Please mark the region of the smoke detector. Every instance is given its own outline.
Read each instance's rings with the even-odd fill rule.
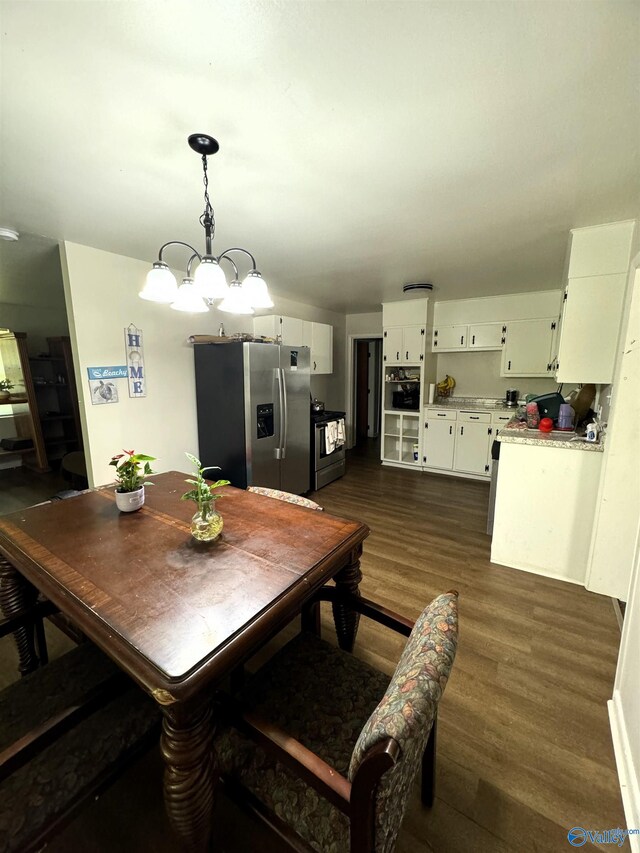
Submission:
[[[430,283],[410,283],[403,286],[403,292],[406,293],[423,292],[427,291],[428,292],[433,290],[433,285]]]
[[[19,241],[19,233],[15,230],[11,228],[5,227],[0,226],[0,239],[8,241]]]

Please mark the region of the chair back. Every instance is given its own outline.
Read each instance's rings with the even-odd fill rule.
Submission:
[[[422,756],[436,715],[438,703],[445,688],[456,653],[458,633],[458,592],[448,592],[435,598],[416,621],[385,694],[369,718],[358,738],[351,759],[348,775],[352,782],[367,751],[377,743],[391,737],[397,742],[400,748],[400,755],[395,765],[383,775],[377,790],[375,815],[376,831],[375,853],[387,853],[393,849],[401,824],[412,784],[420,768]]]
[[[280,500],[311,509],[322,511],[323,507],[311,500],[303,497],[299,495],[284,491],[265,487],[255,486],[248,486],[246,491]]]

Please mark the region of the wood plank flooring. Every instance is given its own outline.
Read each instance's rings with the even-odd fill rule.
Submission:
[[[455,666],[440,709],[436,803],[430,811],[422,809],[415,791],[397,847],[398,853],[434,850],[438,853],[505,853],[512,851],[567,851],[567,830],[577,824],[591,830],[625,826],[605,705],[611,695],[620,634],[610,600],[582,588],[490,564],[490,538],[484,534],[489,486],[483,483],[384,468],[369,453],[354,451],[349,455],[346,476],[312,496],[330,512],[365,521],[371,528],[362,563],[363,594],[414,618],[434,595],[453,587],[460,591],[460,644]],[[137,766],[50,845],[51,851],[92,853],[174,850],[161,806],[158,756],[154,754]],[[276,845],[225,803],[217,808],[225,851],[278,851]],[[356,652],[391,674],[401,649],[400,640],[363,620]],[[326,637],[332,632],[329,614],[322,613]]]

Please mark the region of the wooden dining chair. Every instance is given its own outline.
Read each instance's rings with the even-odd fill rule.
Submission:
[[[265,487],[255,486],[248,486],[247,491],[280,500],[311,509],[322,511],[323,507],[311,500],[296,494],[280,490]]]
[[[160,723],[157,706],[121,672],[115,664],[89,641],[0,690],[0,850],[4,853],[36,851],[87,801],[93,798],[159,736]],[[21,629],[30,630],[54,609],[50,602],[44,600],[0,622],[0,639]]]
[[[265,820],[290,850],[326,853],[390,853],[394,848],[413,781],[422,767],[422,803],[432,805],[435,752],[435,725],[437,709],[453,663],[457,645],[457,592],[442,594],[429,604],[415,624],[369,601],[343,594],[334,587],[321,590],[318,598],[345,603],[362,614],[409,637],[392,679],[306,629],[287,645],[247,682],[237,699],[227,699],[226,723],[215,733],[214,746],[222,777],[229,794]],[[312,619],[305,619],[305,625],[318,624]]]

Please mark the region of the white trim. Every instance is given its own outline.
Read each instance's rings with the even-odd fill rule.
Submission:
[[[530,564],[522,563],[519,564],[502,562],[497,558],[491,558],[491,564],[499,566],[546,577],[556,580],[572,583],[580,586],[584,586],[583,580],[569,577],[565,575],[544,570]]]
[[[612,737],[626,821],[628,828],[640,828],[640,785],[637,772],[633,765],[633,760],[625,723],[623,708],[619,691],[614,689],[613,698],[607,702],[608,707]],[[640,835],[629,835],[629,841],[633,853],[640,853]]]
[[[353,414],[355,410],[354,364],[354,342],[357,340],[372,340],[374,339],[383,340],[383,333],[379,331],[368,334],[364,333],[351,334],[347,336],[347,359],[345,403],[346,446],[348,450],[354,446],[354,436],[355,426],[353,422]]]

